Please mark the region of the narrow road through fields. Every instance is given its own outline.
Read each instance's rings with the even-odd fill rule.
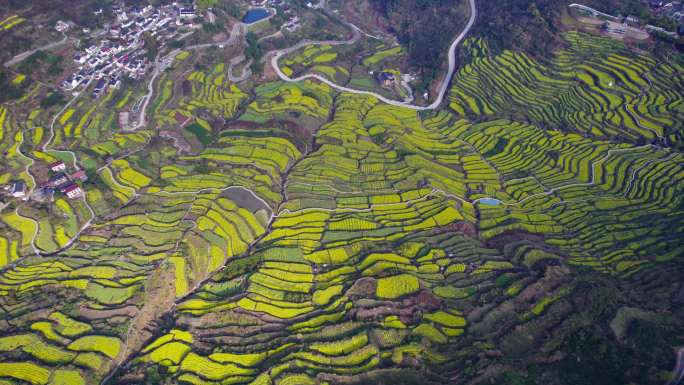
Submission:
[[[560,190],[575,187],[592,187],[596,185],[596,167],[603,163],[615,153],[621,153],[653,148],[653,145],[646,145],[642,146],[620,149],[609,149],[604,157],[591,163],[591,177],[589,182],[585,183],[573,183],[566,185],[564,185],[550,189],[542,193],[534,194],[517,201],[508,203],[502,202],[503,205],[508,206],[520,205],[525,202],[532,199],[544,196],[548,196]],[[678,152],[665,159],[648,161],[647,164],[634,170],[625,194],[627,194],[631,189],[636,175],[644,166],[657,161],[668,161],[673,157],[678,155]]]
[[[16,149],[17,154],[22,157],[28,160],[28,164],[25,165],[25,173],[28,175],[32,182],[29,188],[29,191],[33,191],[37,185],[37,183],[34,177],[30,172],[30,167],[32,167],[35,163],[34,159],[28,156],[21,151],[21,147],[24,141],[25,133],[21,131],[21,141],[17,144]]]
[[[177,55],[182,51],[188,51],[218,46],[230,46],[235,44],[240,36],[244,36],[244,32],[246,27],[243,23],[237,22],[233,27],[229,38],[223,42],[198,44],[173,50],[163,57],[157,57],[155,61],[152,76],[148,83],[147,90],[147,94],[143,97],[137,123],[129,130],[134,131],[147,125],[147,109],[154,95],[154,84],[156,80],[163,71],[170,67]],[[190,33],[181,37],[179,40],[189,36]]]
[[[53,152],[69,154],[73,160],[73,167],[78,169],[78,162],[76,154],[72,151],[68,150],[48,150],[55,136],[54,133],[56,121],[78,98],[81,94],[76,94],[54,115],[49,128],[50,135],[44,144],[40,148],[40,152]],[[61,251],[69,247],[86,229],[90,227],[96,216],[95,212],[87,201],[86,193],[84,189],[82,199],[84,204],[90,213],[90,217],[79,230],[65,245],[55,252]],[[33,181],[32,185],[26,195],[30,197],[34,190],[38,187],[34,177],[30,172],[30,168],[34,163],[34,159],[20,152],[19,146],[17,151],[24,157],[30,160],[30,164],[25,167],[25,171]],[[36,230],[31,239],[31,245],[36,255],[41,255],[40,249],[36,246],[35,241],[39,234],[40,230],[39,223],[35,219],[21,216],[34,222]],[[92,82],[92,80],[86,84],[86,89]],[[19,207],[14,212],[21,217],[18,211]]]
[[[296,50],[308,45],[345,45],[355,43],[360,37],[362,32],[358,27],[351,23],[344,21],[352,30],[354,34],[350,40],[342,41],[303,41],[290,48],[275,51],[271,59],[271,64],[280,79],[287,82],[297,82],[309,79],[315,79],[320,81],[339,91],[373,96],[378,99],[388,104],[396,106],[408,108],[420,111],[437,109],[441,105],[448,90],[452,78],[456,69],[456,50],[458,46],[469,32],[474,24],[477,17],[477,11],[475,0],[469,0],[471,12],[467,25],[451,44],[448,53],[448,71],[440,86],[437,97],[433,103],[428,106],[420,106],[405,102],[389,99],[374,92],[362,90],[358,90],[339,85],[322,76],[315,74],[306,74],[296,78],[292,78],[285,74],[280,68],[278,63],[280,58]]]
[[[50,136],[42,146],[41,149],[42,152],[46,152],[47,147],[51,144],[55,136],[54,131],[54,127],[58,118],[78,99],[81,93],[77,93],[55,114],[51,122],[50,127]],[[92,79],[85,84],[84,90],[87,89],[94,80]],[[76,166],[76,157],[74,153],[69,151],[64,152],[70,152],[73,158],[74,162],[74,166]]]
[[[30,198],[33,191],[37,186],[37,184],[34,176],[31,174],[30,169],[33,165],[35,163],[34,159],[21,152],[21,146],[24,141],[24,133],[22,132],[21,138],[21,142],[17,146],[17,154],[24,158],[29,160],[29,163],[25,165],[25,173],[29,176],[32,181],[32,183],[26,196]],[[20,217],[32,221],[35,227],[35,231],[32,237],[31,242],[31,246],[35,254],[39,256],[40,251],[35,244],[35,241],[39,233],[39,223],[35,219],[28,217],[22,216],[19,212],[19,207],[15,207],[15,214]]]

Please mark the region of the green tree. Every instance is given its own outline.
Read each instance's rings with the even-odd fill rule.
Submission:
[[[144,47],[146,51],[146,55],[149,60],[152,61],[157,57],[159,50],[159,43],[156,38],[148,32],[144,32],[143,37]]]
[[[250,31],[246,36],[247,46],[245,50],[245,54],[247,58],[253,60],[251,69],[255,73],[260,75],[263,71],[263,65],[261,62],[263,55],[263,51],[259,45],[258,41],[258,37],[254,33]]]

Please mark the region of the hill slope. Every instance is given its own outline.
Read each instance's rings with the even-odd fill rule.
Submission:
[[[76,96],[69,105],[38,107],[49,90],[33,83],[23,99],[0,105],[0,180],[23,180],[31,189],[48,174],[46,164],[59,160],[86,170],[85,197],[73,201],[57,195],[54,203],[11,201],[0,213],[0,384],[417,384],[551,384],[620,383],[661,384],[671,371],[684,328],[684,244],[684,155],[680,151],[682,138],[682,65],[594,36],[573,32],[560,35],[566,48],[543,61],[522,52],[492,50],[489,41],[475,36],[464,43],[461,68],[453,79],[448,107],[425,113],[385,104],[372,97],[339,92],[319,82],[231,82],[223,51],[209,50],[177,55],[155,83],[146,126],[132,131],[119,126],[122,111],[134,114],[147,85],[128,84],[99,98]]]

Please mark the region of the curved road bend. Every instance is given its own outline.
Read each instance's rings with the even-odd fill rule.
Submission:
[[[296,45],[286,49],[275,51],[274,55],[271,59],[271,65],[281,80],[288,82],[297,82],[309,79],[316,79],[340,91],[373,96],[385,103],[401,107],[409,108],[420,111],[437,109],[441,104],[448,90],[451,79],[456,69],[456,59],[455,54],[458,46],[468,33],[474,24],[477,17],[477,12],[475,0],[469,0],[471,11],[471,15],[465,28],[452,43],[448,52],[448,71],[442,83],[439,88],[439,92],[435,101],[428,106],[420,106],[405,102],[389,99],[376,93],[369,91],[358,90],[338,85],[324,77],[314,74],[306,74],[296,78],[292,78],[283,73],[278,64],[279,59],[283,56],[307,45],[333,45],[352,44],[360,38],[360,29],[356,26],[348,22],[345,23],[350,26],[354,32],[352,39],[345,41],[303,41]]]
[[[666,385],[680,385],[684,379],[684,346],[678,350],[677,355],[677,361],[675,367],[673,371],[673,379]]]
[[[64,44],[69,40],[68,36],[64,33],[63,34],[64,38],[59,41],[51,43],[45,45],[19,54],[3,64],[5,65],[3,66],[10,67],[24,60],[33,54],[39,51],[48,50],[55,48]]]
[[[234,83],[238,83],[243,81],[252,74],[250,67],[253,62],[251,59],[246,63],[244,65],[242,69],[241,75],[237,76],[234,75],[236,66],[243,62],[247,58],[243,55],[239,55],[231,59],[229,65],[228,72],[227,74],[230,82]]]

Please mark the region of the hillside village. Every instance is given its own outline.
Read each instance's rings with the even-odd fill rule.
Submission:
[[[161,45],[173,40],[195,27],[192,22],[197,16],[193,5],[181,5],[177,3],[156,7],[151,5],[141,8],[134,6],[128,7],[122,2],[113,7],[115,21],[96,36],[100,41],[76,53],[73,58],[79,69],[62,81],[61,86],[65,91],[78,92],[96,81],[92,97],[98,97],[107,88],[118,87],[124,77],[139,79],[145,76],[151,65],[145,45],[145,35],[152,36]],[[56,30],[64,32],[69,28],[69,24],[61,21],[57,23]]]
[[[92,98],[98,98],[112,88],[118,88],[125,78],[139,80],[145,77],[155,64],[145,45],[146,37],[153,37],[157,44],[156,50],[171,42],[187,37],[200,27],[200,22],[206,18],[209,22],[216,17],[210,8],[203,13],[196,10],[194,2],[175,2],[157,6],[149,5],[142,7],[126,4],[124,0],[119,0],[112,5],[113,17],[110,23],[106,23],[101,31],[92,31],[88,28],[83,28],[82,32],[90,43],[73,54],[74,71],[66,76],[60,83],[61,88],[75,96],[87,90],[92,90]],[[8,203],[14,200],[48,203],[54,202],[57,194],[62,194],[69,199],[79,199],[85,194],[81,184],[89,180],[83,169],[70,170],[63,161],[42,165],[44,180],[38,180],[33,188],[26,181],[17,179],[0,186],[0,202]],[[282,28],[292,31],[301,27],[301,22],[289,4],[283,0],[251,0],[250,9],[279,7],[287,17]],[[55,30],[67,36],[68,32],[77,28],[75,22],[60,20],[53,25]],[[128,112],[122,112],[118,118],[126,117],[123,126],[127,126]],[[104,12],[100,9],[94,12],[96,16]],[[312,3],[307,3],[308,7],[317,7]]]
[[[77,71],[67,76],[61,83],[62,88],[75,94],[85,91],[94,82],[92,96],[97,99],[106,89],[119,87],[123,78],[140,79],[145,76],[151,66],[144,40],[145,34],[152,36],[162,45],[194,29],[193,22],[198,16],[193,5],[181,5],[177,2],[157,7],[149,5],[143,8],[133,6],[127,7],[122,0],[112,8],[116,19],[101,32],[90,35],[100,40],[95,43],[74,54],[73,59],[77,66]],[[56,193],[64,194],[68,199],[79,199],[84,195],[80,184],[88,180],[85,170],[69,170],[64,162],[57,161],[53,163],[44,165],[47,178],[31,191],[23,180],[12,181],[0,188],[0,195],[3,201],[17,200],[43,202],[53,202]],[[73,23],[59,20],[55,26],[56,31],[64,33],[75,27]],[[90,30],[84,28],[83,32],[90,34]]]

